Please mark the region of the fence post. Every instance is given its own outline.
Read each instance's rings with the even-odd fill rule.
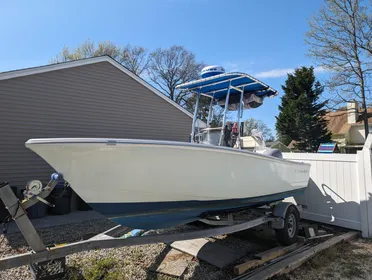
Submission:
[[[372,138],[372,134],[369,134],[365,142],[363,149],[357,154],[358,166],[359,190],[360,203],[361,215],[361,221],[362,237],[372,237],[372,171],[371,158]]]
[[[368,197],[366,189],[365,179],[364,166],[364,155],[363,151],[357,151],[357,168],[358,174],[359,196],[360,209],[361,219],[361,227],[362,237],[366,238],[369,237],[368,213],[368,209],[367,204]]]

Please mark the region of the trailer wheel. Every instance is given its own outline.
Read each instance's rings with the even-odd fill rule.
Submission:
[[[284,220],[284,227],[281,229],[277,229],[275,230],[277,239],[282,245],[286,245],[287,246],[292,244],[296,242],[298,237],[298,233],[300,216],[298,210],[295,206],[292,205],[287,209]]]

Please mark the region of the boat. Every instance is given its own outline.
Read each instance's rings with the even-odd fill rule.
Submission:
[[[221,68],[213,67],[218,74],[180,85],[176,88],[197,96],[189,143],[152,140],[97,138],[63,138],[31,139],[26,142],[26,146],[41,157],[63,176],[77,194],[95,210],[119,224],[138,229],[151,229],[166,228],[189,223],[208,216],[268,205],[303,192],[308,184],[310,164],[289,161],[281,158],[281,153],[264,147],[255,152],[243,151],[239,145],[242,134],[241,118],[243,110],[259,107],[267,97],[277,96],[277,91],[249,75],[242,73],[219,73]],[[211,99],[206,128],[198,128],[199,99],[203,95]],[[211,127],[214,104],[220,104],[223,108],[222,127]],[[226,117],[229,110],[237,111],[237,122],[230,126]]]

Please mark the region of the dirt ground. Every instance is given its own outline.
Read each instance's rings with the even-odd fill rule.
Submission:
[[[361,279],[372,279],[372,239],[357,239],[348,242],[344,242],[319,253],[312,259],[302,265],[302,266],[288,274],[279,277],[275,277],[275,280],[310,280],[317,279],[321,280],[328,279],[350,279],[354,280]]]

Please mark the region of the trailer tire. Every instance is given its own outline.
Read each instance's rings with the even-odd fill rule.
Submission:
[[[300,217],[298,209],[293,205],[289,206],[286,212],[284,219],[284,227],[281,229],[277,229],[275,230],[276,234],[276,237],[279,243],[280,243],[287,246],[293,244],[297,241],[298,235],[299,223]]]

